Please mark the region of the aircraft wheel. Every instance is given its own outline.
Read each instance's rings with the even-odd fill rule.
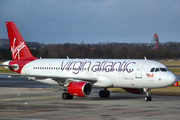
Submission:
[[[150,96],[145,96],[145,101],[151,101],[152,99],[152,97]]]
[[[62,94],[62,99],[65,100],[67,100],[69,96],[69,94],[65,92]]]
[[[146,95],[144,99],[146,100],[144,101],[148,101],[148,97]]]
[[[109,98],[108,97],[110,96],[110,92],[107,90],[105,90],[105,97]]]
[[[64,92],[62,95],[62,99],[65,100],[69,99],[69,100],[73,99],[73,95],[68,94],[70,93]]]
[[[70,93],[68,99],[71,100],[73,99],[73,95],[70,95]]]
[[[70,93],[64,92],[62,95],[62,99],[64,100],[71,99],[69,100],[73,99],[73,95],[68,94]]]
[[[99,93],[99,97],[102,98],[106,97],[105,96],[105,91],[103,90],[102,89]]]
[[[150,96],[148,96],[148,101],[151,101],[152,99],[152,97]]]

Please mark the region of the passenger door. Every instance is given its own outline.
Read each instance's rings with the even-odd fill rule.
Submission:
[[[135,77],[141,79],[142,77],[142,71],[144,64],[145,63],[139,63],[137,66],[136,70]]]

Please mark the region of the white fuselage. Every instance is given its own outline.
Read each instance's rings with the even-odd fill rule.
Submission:
[[[156,88],[169,86],[173,84],[176,80],[176,77],[171,72],[167,70],[166,66],[158,62],[153,61],[149,60],[140,60],[132,59],[128,60],[124,59],[38,59],[29,63],[24,66],[20,74],[35,75],[61,76],[72,78],[80,77],[87,78],[96,78],[99,80],[92,85],[95,87],[101,87],[106,88],[111,87],[132,88]],[[35,80],[46,83],[51,84],[58,84],[58,83],[50,78],[46,78],[48,79],[35,79]],[[159,68],[159,72],[158,70],[151,71],[152,68]],[[163,68],[162,71],[160,68]]]

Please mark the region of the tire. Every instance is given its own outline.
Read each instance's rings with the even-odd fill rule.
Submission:
[[[145,101],[151,101],[152,99],[152,97],[150,96],[145,96],[144,100],[145,98]]]
[[[148,96],[148,101],[151,101],[152,99],[152,97],[150,96]]]
[[[70,95],[70,93],[68,99],[71,100],[73,99],[73,95]]]
[[[110,95],[110,92],[107,90],[103,91],[105,92],[105,96],[107,99]]]
[[[102,98],[106,97],[105,96],[105,91],[103,90],[102,89],[99,93],[99,97]]]
[[[144,99],[146,101],[148,101],[148,97],[146,95]]]
[[[65,100],[67,100],[69,96],[69,94],[65,92],[62,94],[62,99]]]

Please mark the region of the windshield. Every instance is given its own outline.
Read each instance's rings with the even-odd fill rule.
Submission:
[[[156,72],[160,71],[160,69],[158,68],[156,68],[155,71]]]
[[[161,68],[159,69],[163,72],[166,72],[168,70],[165,68]]]
[[[165,72],[169,71],[168,68],[151,68],[150,72],[157,72],[162,71],[160,72]]]

